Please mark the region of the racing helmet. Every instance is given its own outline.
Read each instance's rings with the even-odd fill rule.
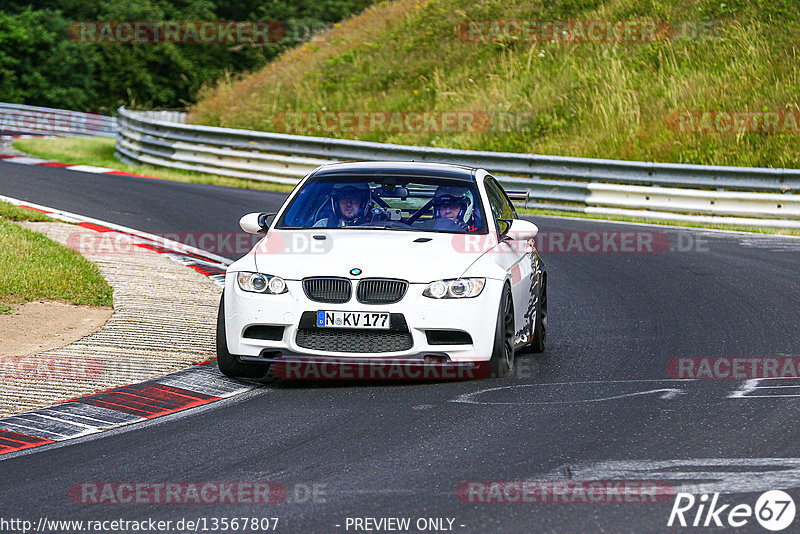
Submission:
[[[371,197],[371,191],[368,183],[364,182],[356,182],[352,183],[335,184],[332,189],[331,197],[332,201],[332,207],[337,218],[342,220],[345,219],[341,211],[339,203],[340,199],[344,197],[355,197],[359,198],[359,204],[356,215],[349,220],[354,221],[364,217]]]
[[[456,219],[457,223],[466,224],[472,213],[472,198],[467,188],[459,186],[439,186],[435,192],[433,201],[434,215],[435,219],[441,218],[441,207],[445,205],[459,205],[459,211]]]

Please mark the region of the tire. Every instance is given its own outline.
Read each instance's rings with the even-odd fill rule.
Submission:
[[[224,304],[224,293],[220,301],[217,323],[216,348],[217,356],[217,361],[220,372],[225,376],[233,378],[239,377],[248,378],[261,378],[267,374],[269,366],[264,365],[243,363],[239,361],[237,357],[228,351],[225,325]]]
[[[531,352],[536,353],[541,353],[545,351],[546,345],[547,311],[547,279],[543,276],[543,284],[539,300],[533,336],[530,346]]]
[[[493,350],[490,361],[490,376],[493,378],[502,378],[506,377],[513,371],[515,355],[514,344],[514,314],[513,303],[511,295],[510,287],[506,284],[503,289],[497,317]]]

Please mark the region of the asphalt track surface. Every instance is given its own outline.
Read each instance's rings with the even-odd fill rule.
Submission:
[[[165,418],[0,459],[0,518],[100,520],[161,518],[279,517],[277,532],[357,532],[347,518],[374,517],[441,518],[453,518],[452,532],[612,532],[727,531],[731,528],[666,527],[674,499],[661,503],[480,503],[460,501],[455,490],[464,481],[658,480],[678,491],[721,492],[720,503],[754,505],[762,491],[784,488],[800,506],[800,390],[792,380],[767,383],[735,379],[671,381],[667,362],[676,357],[752,357],[799,356],[800,240],[541,217],[534,219],[543,232],[663,232],[673,249],[655,253],[588,253],[541,250],[548,268],[550,319],[547,351],[543,355],[522,357],[515,378],[447,383],[284,383],[267,380],[251,393]],[[236,232],[238,218],[245,212],[276,208],[282,194],[0,163],[0,194],[154,232]],[[75,504],[68,495],[71,485],[88,482],[280,482],[292,493],[317,484],[317,498],[273,505],[224,504],[120,505]],[[752,519],[736,532],[768,532]],[[692,522],[697,506],[685,515]],[[796,531],[799,517],[787,531]]]

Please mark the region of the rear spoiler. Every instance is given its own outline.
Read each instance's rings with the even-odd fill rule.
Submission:
[[[527,201],[529,198],[529,191],[505,191],[511,201]]]

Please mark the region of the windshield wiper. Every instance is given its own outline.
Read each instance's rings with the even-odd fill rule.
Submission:
[[[410,227],[405,227],[385,225],[361,225],[357,226],[352,226],[348,228],[361,228],[374,229],[395,230],[406,230],[413,229]]]

